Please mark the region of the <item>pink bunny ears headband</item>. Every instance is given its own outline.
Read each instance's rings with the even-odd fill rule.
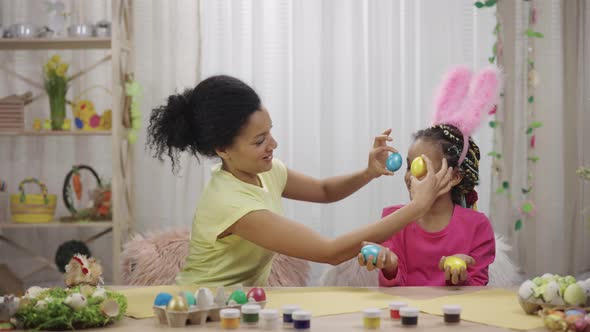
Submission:
[[[469,145],[469,138],[479,126],[484,117],[482,114],[487,114],[497,104],[501,87],[500,71],[495,67],[486,67],[474,75],[468,66],[457,66],[449,71],[443,80],[439,91],[435,101],[435,108],[433,116],[432,126],[448,124],[457,127],[463,135],[463,146],[457,166],[461,165],[467,154]]]

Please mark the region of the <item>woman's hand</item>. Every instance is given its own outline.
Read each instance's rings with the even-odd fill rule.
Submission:
[[[397,150],[387,145],[387,142],[394,140],[390,136],[392,129],[388,129],[381,134],[375,137],[374,142],[373,148],[370,152],[366,172],[370,179],[378,178],[382,175],[393,175],[394,173],[386,169],[386,162],[388,157],[390,153],[397,153]]]

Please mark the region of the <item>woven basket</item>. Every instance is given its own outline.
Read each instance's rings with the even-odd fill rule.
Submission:
[[[47,188],[44,183],[34,178],[25,178],[19,185],[19,193],[11,195],[10,200],[10,205],[12,220],[17,223],[46,223],[54,220],[57,199],[56,195],[49,195],[47,192]],[[41,194],[25,194],[24,189],[24,183],[36,183],[41,188]]]

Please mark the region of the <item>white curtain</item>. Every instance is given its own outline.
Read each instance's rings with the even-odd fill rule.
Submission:
[[[275,154],[291,168],[309,175],[322,178],[354,171],[365,167],[373,137],[389,127],[393,128],[394,145],[405,156],[413,132],[429,125],[433,93],[443,74],[452,64],[465,63],[478,69],[486,65],[492,50],[495,9],[476,9],[471,1],[319,1],[263,1],[203,0],[202,5],[202,78],[221,73],[236,76],[253,85],[270,111],[273,122],[273,132],[279,146]],[[408,201],[402,172],[391,178],[380,178],[343,201],[328,205],[285,201],[286,215],[328,236],[333,237],[379,219],[382,207]],[[490,185],[490,161],[486,155],[491,146],[491,130],[484,124],[476,138],[482,152],[480,198],[480,209],[487,213]]]
[[[428,125],[434,89],[449,66],[462,62],[479,69],[486,64],[493,44],[494,9],[477,10],[471,1],[320,1],[304,0],[233,1],[228,0],[184,1],[135,1],[136,78],[143,87],[142,109],[144,125],[140,132],[135,155],[136,202],[137,230],[144,231],[173,227],[189,227],[200,192],[209,175],[209,167],[215,160],[198,164],[194,158],[182,157],[182,167],[178,176],[172,175],[169,162],[161,163],[153,159],[145,149],[146,128],[150,110],[165,102],[167,95],[195,85],[202,78],[221,73],[237,76],[254,86],[269,109],[274,123],[273,133],[279,144],[277,155],[291,168],[319,178],[351,172],[365,167],[373,137],[388,127],[393,128],[394,145],[405,156],[413,132]],[[11,191],[15,191],[17,179],[26,175],[40,176],[47,181],[51,191],[58,193],[64,174],[74,162],[91,163],[105,178],[110,176],[110,138],[0,138],[0,177],[15,180],[9,183]],[[323,205],[285,201],[287,216],[331,237],[341,234],[378,219],[383,207],[408,201],[402,172],[391,178],[380,178],[347,199],[331,205]],[[482,150],[480,198],[480,209],[487,213],[490,183],[490,161],[486,155],[491,149],[491,132],[485,124],[475,138]],[[4,1],[2,7],[3,26],[21,19],[38,17],[29,11],[42,5],[36,1]],[[1,59],[26,70],[37,70],[40,76],[40,64],[50,53],[9,52]],[[110,14],[110,2],[76,2],[66,3],[95,22]],[[4,76],[0,80],[3,93],[23,93],[17,82]],[[39,253],[57,245],[49,242],[64,241],[59,237],[39,242]],[[90,55],[72,56],[72,67],[77,67],[76,61],[91,61]],[[110,70],[96,73],[108,83]],[[106,257],[110,257],[110,240],[103,244]],[[89,77],[87,84],[103,81]],[[2,260],[9,258],[2,246]],[[45,233],[38,232],[37,239],[46,238]],[[61,204],[57,214],[66,214]],[[36,117],[48,117],[41,112]],[[43,145],[32,148],[38,141]]]
[[[502,125],[497,132],[497,150],[504,156],[499,162],[499,180],[495,179],[494,184],[507,180],[510,184],[509,194],[492,195],[492,214],[497,230],[510,237],[515,248],[515,255],[527,276],[540,275],[547,272],[563,274],[577,274],[590,269],[590,225],[587,220],[589,212],[583,212],[590,204],[590,184],[579,179],[575,172],[578,167],[590,165],[590,150],[587,145],[590,125],[590,5],[584,0],[560,1],[556,0],[541,0],[537,1],[499,1],[499,15],[504,47],[503,64],[507,72],[504,101],[499,113]],[[526,134],[528,123],[526,118],[528,99],[532,92],[528,86],[528,69],[527,60],[532,54],[540,81],[534,92],[534,112],[537,121],[543,121],[543,127],[536,130],[536,148],[533,153],[540,158],[536,164],[527,163],[527,151],[530,145],[530,135]],[[536,203],[536,216],[523,218],[522,229],[516,231],[514,225],[516,220],[522,217],[518,210],[524,199],[520,188],[526,188],[527,177],[531,174],[533,190],[528,198]],[[529,20],[530,6],[536,6],[537,22],[533,29],[543,34],[545,38],[528,40],[524,36]]]

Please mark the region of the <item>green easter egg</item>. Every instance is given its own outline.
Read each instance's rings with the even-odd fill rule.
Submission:
[[[235,290],[230,296],[228,300],[228,305],[231,300],[232,300],[236,302],[238,304],[243,304],[248,303],[248,299],[244,291],[240,290]]]

